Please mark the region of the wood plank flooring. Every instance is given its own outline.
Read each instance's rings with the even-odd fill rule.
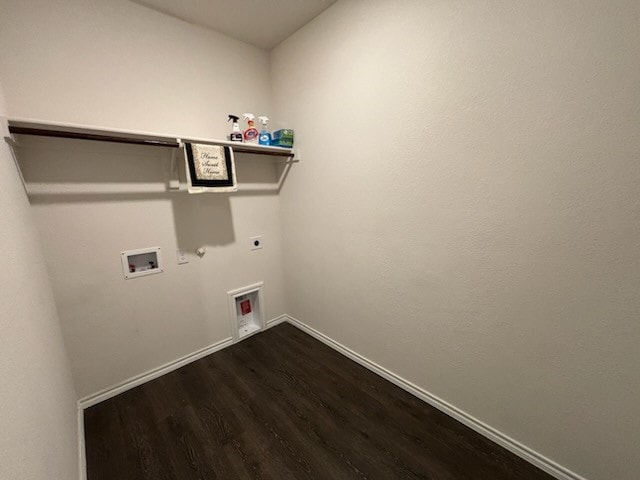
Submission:
[[[454,420],[290,325],[282,324],[88,409],[85,413],[85,428],[88,480],[338,479],[547,480],[551,477]]]

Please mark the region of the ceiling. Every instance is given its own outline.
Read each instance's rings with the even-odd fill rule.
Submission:
[[[336,2],[336,0],[183,0],[131,0],[137,3],[197,25],[207,27],[237,39],[265,49],[271,49]]]

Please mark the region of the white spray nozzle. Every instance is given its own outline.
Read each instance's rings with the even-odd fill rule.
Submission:
[[[270,119],[266,116],[259,116],[258,118],[261,124],[263,125],[267,125],[267,123],[269,120]]]
[[[248,121],[252,121],[256,118],[255,117],[253,114],[249,113],[243,113],[243,118],[247,119]]]

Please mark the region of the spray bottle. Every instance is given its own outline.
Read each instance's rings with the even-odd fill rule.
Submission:
[[[244,137],[244,141],[248,143],[258,143],[258,138],[259,134],[258,130],[254,126],[254,122],[255,116],[250,113],[244,113],[243,116],[246,120],[248,124],[248,128],[243,132]]]
[[[243,137],[242,133],[238,124],[239,117],[231,114],[228,115],[228,120],[233,122],[232,128],[232,132],[228,135],[229,140],[233,142],[243,142]]]
[[[269,118],[265,116],[259,116],[258,118],[262,126],[259,136],[259,145],[271,145],[271,134],[267,128],[267,123],[269,120]]]

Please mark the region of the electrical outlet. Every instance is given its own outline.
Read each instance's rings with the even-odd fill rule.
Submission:
[[[177,255],[177,263],[180,265],[189,263],[185,252],[181,250],[178,250],[176,251]]]
[[[263,243],[262,236],[256,236],[254,237],[250,237],[250,246],[251,250],[255,250],[262,249],[263,247]]]

